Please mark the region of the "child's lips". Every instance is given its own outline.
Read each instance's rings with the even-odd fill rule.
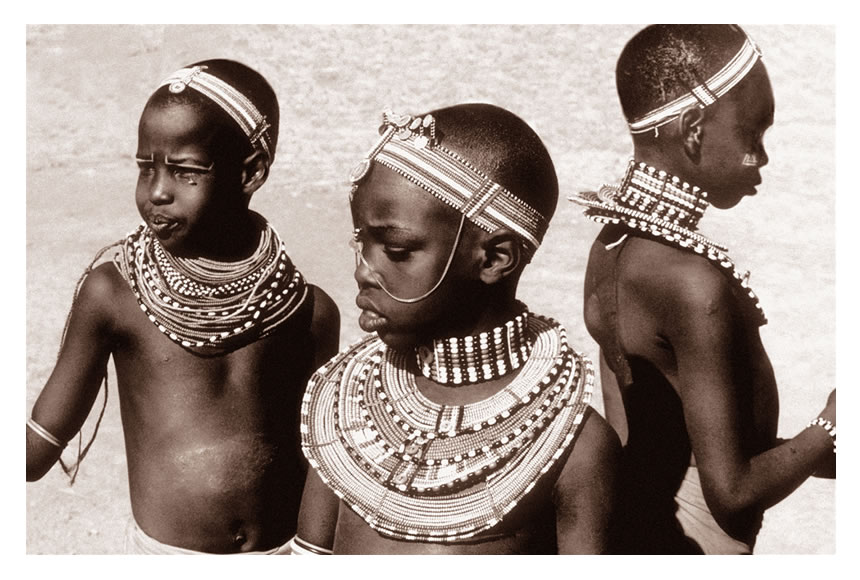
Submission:
[[[375,306],[371,300],[364,296],[359,295],[356,299],[356,304],[361,310],[359,317],[359,327],[366,332],[374,332],[388,324],[388,319],[377,311]]]
[[[159,235],[167,234],[179,225],[178,221],[169,217],[161,215],[155,215],[150,217],[149,222],[149,226]]]
[[[362,310],[359,316],[359,327],[366,332],[375,332],[382,328],[388,324],[388,319],[376,312],[371,310]]]

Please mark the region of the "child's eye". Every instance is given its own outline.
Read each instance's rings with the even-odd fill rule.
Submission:
[[[185,168],[179,168],[173,170],[173,174],[176,179],[184,180],[190,183],[196,183],[197,178],[203,173],[203,171]]]
[[[138,163],[138,168],[140,176],[146,176],[154,174],[154,167],[152,164],[142,163]]]
[[[409,259],[411,254],[411,250],[407,248],[395,246],[385,246],[384,251],[386,255],[391,261],[400,262]]]

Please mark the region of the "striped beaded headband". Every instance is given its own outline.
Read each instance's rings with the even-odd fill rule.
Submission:
[[[368,172],[372,160],[382,164],[423,188],[442,201],[460,212],[473,223],[490,233],[501,227],[508,228],[518,234],[533,252],[537,250],[548,227],[547,221],[538,211],[475,168],[467,161],[438,143],[435,131],[435,119],[429,114],[422,118],[396,114],[387,109],[384,113],[380,140],[356,166],[349,175],[354,189]]]
[[[730,61],[719,71],[703,83],[695,87],[688,93],[674,100],[651,111],[628,124],[631,133],[638,134],[654,130],[678,117],[684,108],[697,104],[701,109],[714,103],[740,82],[749,72],[762,56],[761,51],[748,36],[740,49]]]
[[[190,87],[207,97],[220,107],[236,122],[247,137],[254,148],[261,147],[268,155],[271,162],[274,158],[274,152],[271,139],[268,130],[270,126],[266,118],[248,98],[234,87],[214,75],[205,72],[206,66],[196,66],[189,68],[181,68],[162,81],[159,87],[169,85],[170,93],[179,93]]]

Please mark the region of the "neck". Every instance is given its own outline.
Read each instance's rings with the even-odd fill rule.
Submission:
[[[620,186],[617,202],[631,209],[646,213],[652,217],[691,231],[695,231],[700,220],[708,206],[707,193],[695,185],[674,174],[663,166],[651,164],[644,160],[638,158],[630,163]]]
[[[465,385],[493,380],[519,368],[528,358],[531,348],[531,340],[528,325],[527,307],[523,303],[513,302],[487,316],[469,332],[437,339],[416,349],[418,366],[424,376],[437,383],[453,386]]]
[[[241,213],[237,213],[237,217],[226,223],[221,223],[205,229],[200,235],[207,241],[198,245],[199,250],[176,256],[183,258],[198,258],[226,262],[243,260],[253,255],[260,245],[260,238],[265,222],[253,212],[246,211]]]

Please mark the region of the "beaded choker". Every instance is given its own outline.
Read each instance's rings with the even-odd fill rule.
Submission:
[[[728,248],[712,241],[695,231],[699,221],[708,205],[706,192],[656,168],[631,160],[626,173],[619,186],[603,185],[598,192],[583,192],[568,199],[585,207],[584,215],[599,223],[622,224],[668,242],[676,246],[702,255],[716,264],[751,301],[759,318],[759,324],[765,324],[767,320],[756,295],[749,285],[749,271],[740,273],[727,254]]]
[[[290,317],[302,304],[307,294],[307,287],[301,274],[292,264],[276,231],[261,216],[257,216],[263,223],[259,246],[251,257],[237,262],[218,262],[213,260],[180,258],[169,254],[145,224],[127,237],[114,261],[135,295],[142,310],[159,330],[175,342],[187,348],[234,348],[265,336]]]
[[[531,355],[508,385],[484,400],[461,406],[436,403],[420,393],[408,364],[408,355],[388,348],[376,335],[370,335],[342,352],[313,374],[302,402],[302,448],[310,464],[337,496],[379,533],[395,539],[426,542],[454,542],[469,538],[493,527],[521,501],[575,440],[593,390],[593,369],[589,360],[568,347],[565,330],[555,321],[532,314],[527,320],[527,333],[533,337]]]
[[[521,314],[501,326],[474,336],[459,337],[433,341],[433,350],[423,347],[416,350],[419,368],[425,377],[440,384],[457,386],[492,380],[519,368],[528,358],[531,348],[530,337],[526,331],[528,326],[528,311],[524,310]]]

